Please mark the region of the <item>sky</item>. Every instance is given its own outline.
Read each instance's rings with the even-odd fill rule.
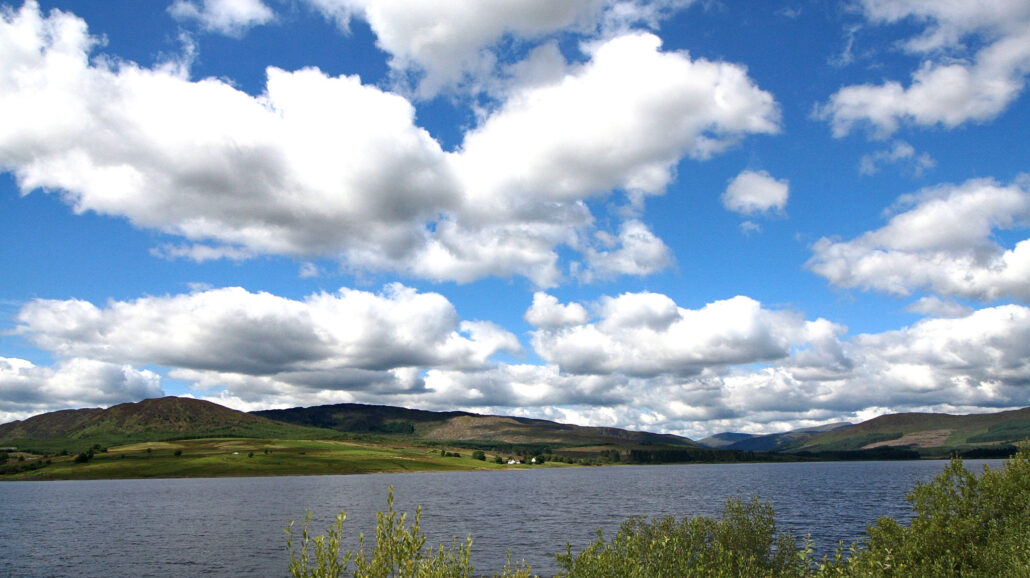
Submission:
[[[767,433],[907,411],[978,413],[1030,406],[1030,101],[1030,0],[788,0],[761,2],[702,0],[107,0],[100,2],[42,0],[0,3],[0,423],[60,409],[111,405],[166,395],[187,395],[246,410],[354,402],[520,416],[702,437],[721,431]]]

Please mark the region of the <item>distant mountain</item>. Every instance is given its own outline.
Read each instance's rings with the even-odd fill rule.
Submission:
[[[0,445],[51,447],[62,444],[71,450],[96,443],[106,446],[124,443],[178,439],[186,437],[250,437],[294,439],[317,436],[322,437],[333,437],[335,432],[295,426],[234,410],[207,401],[177,397],[164,397],[116,405],[106,409],[95,408],[50,412],[0,426]]]
[[[851,427],[852,423],[845,421],[834,423],[829,423],[824,426],[819,426],[775,434],[756,435],[742,434],[723,434],[717,434],[711,437],[716,438],[716,443],[723,442],[721,446],[707,446],[725,449],[734,449],[738,451],[781,451],[799,441],[821,433]],[[701,445],[705,445],[705,440],[701,440]]]
[[[853,458],[859,453],[879,452],[888,457],[892,453],[915,452],[922,456],[937,457],[958,453],[969,457],[1003,455],[1008,453],[1014,444],[1030,438],[1030,408],[1023,409],[986,414],[957,415],[926,413],[904,413],[885,415],[857,424],[843,422],[773,434],[759,435],[731,432],[716,434],[697,442],[704,447],[729,450],[786,453],[807,453],[826,458],[840,457]]]
[[[700,446],[716,449],[724,449],[738,442],[759,437],[757,434],[753,434],[734,432],[722,432],[696,441]]]
[[[528,418],[483,415],[464,412],[435,412],[394,407],[358,404],[339,404],[314,407],[256,411],[255,415],[293,424],[328,428],[349,433],[404,434],[423,440],[464,442],[485,442],[513,444],[596,445],[664,445],[698,447],[696,442],[679,436],[601,427],[586,427]]]
[[[1005,453],[1012,445],[1030,438],[1030,408],[986,414],[957,415],[928,413],[905,413],[885,415],[854,425],[795,439],[778,447],[777,451],[818,453],[863,450],[902,449],[916,451],[925,456],[942,456],[957,452],[971,457],[981,455],[986,457],[998,453]]]

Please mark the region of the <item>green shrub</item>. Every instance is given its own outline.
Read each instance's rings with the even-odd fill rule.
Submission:
[[[310,511],[306,517],[301,536],[300,550],[293,547],[293,522],[287,528],[287,548],[290,553],[290,571],[293,577],[336,577],[347,571],[347,567],[352,560],[355,567],[352,575],[358,578],[384,578],[388,577],[409,578],[453,578],[471,577],[473,569],[470,561],[472,540],[470,536],[462,546],[455,539],[449,548],[424,549],[426,540],[420,529],[421,507],[417,508],[412,526],[407,526],[407,513],[397,513],[393,507],[393,486],[389,490],[386,512],[378,512],[374,547],[366,553],[364,535],[359,535],[360,547],[358,553],[348,552],[341,556],[339,549],[345,513],[341,512],[325,534],[312,538],[309,534]],[[310,557],[313,546],[314,560]]]
[[[833,559],[825,562],[820,569],[821,576],[992,576],[1030,576],[1030,446],[1025,445],[999,470],[987,469],[978,477],[964,467],[961,460],[956,458],[931,482],[918,484],[907,496],[916,514],[908,529],[891,518],[883,518],[868,527],[866,540],[851,546],[847,557],[840,548]]]
[[[340,576],[353,556],[353,553],[347,553],[341,560],[339,550],[343,523],[346,517],[344,511],[337,515],[333,524],[327,529],[326,534],[313,537],[309,534],[311,512],[307,511],[301,531],[301,542],[299,550],[295,550],[293,543],[293,520],[289,523],[285,530],[287,537],[287,549],[290,555],[289,571],[294,578],[335,578]],[[312,561],[312,548],[314,557]]]
[[[751,576],[807,576],[811,569],[811,550],[807,544],[800,550],[797,540],[789,533],[776,534],[772,505],[753,499],[747,502],[737,499],[727,500],[721,519],[698,517],[677,522],[674,518],[653,519],[632,518],[623,523],[616,536],[608,543],[599,530],[597,539],[578,555],[573,555],[570,544],[556,557],[563,576],[574,578],[679,576],[683,577],[702,576],[746,577]]]

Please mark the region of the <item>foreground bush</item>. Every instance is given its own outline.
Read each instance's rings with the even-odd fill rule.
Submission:
[[[698,516],[678,522],[673,518],[651,520],[633,518],[624,523],[609,544],[599,532],[597,540],[578,555],[573,555],[568,544],[565,552],[556,556],[563,575],[571,578],[680,576],[685,577],[725,576],[729,577],[802,576],[809,574],[812,562],[809,548],[799,549],[798,541],[789,533],[777,534],[771,505],[753,498],[749,503],[733,498],[726,502],[721,520]]]
[[[817,565],[812,558],[810,543],[776,531],[772,506],[757,500],[728,499],[721,519],[698,517],[683,520],[630,518],[609,542],[599,531],[597,539],[577,555],[568,544],[556,557],[562,575],[571,578],[618,577],[933,577],[1030,577],[1030,443],[998,470],[985,470],[979,477],[968,471],[957,457],[929,483],[918,483],[908,496],[916,514],[908,528],[888,517],[868,526],[866,538]],[[340,514],[325,535],[312,538],[308,532],[310,516],[304,521],[300,550],[294,549],[292,524],[287,528],[290,571],[294,577],[335,577],[344,574],[352,561],[355,577],[471,577],[471,537],[464,544],[424,551],[425,541],[419,526],[421,510],[417,508],[413,526],[406,526],[406,515],[394,512],[391,486],[386,511],[377,514],[376,546],[366,554],[362,536],[360,552],[340,554],[339,548],[344,514]],[[499,576],[529,578],[529,567],[510,562]]]
[[[407,578],[470,577],[473,569],[470,563],[471,536],[462,547],[455,540],[449,549],[442,546],[435,550],[424,550],[426,539],[420,529],[421,509],[417,507],[413,525],[407,527],[407,514],[396,512],[393,507],[393,489],[391,485],[387,500],[387,512],[377,512],[377,519],[375,543],[370,552],[366,552],[364,535],[359,535],[360,548],[357,553],[340,554],[340,544],[345,513],[341,512],[325,534],[312,538],[309,533],[310,511],[306,517],[301,532],[301,541],[299,549],[294,548],[293,522],[287,528],[287,548],[290,554],[290,571],[293,577],[316,578],[335,578],[345,573],[350,562],[354,562],[353,576],[361,578],[400,577]]]
[[[1001,470],[985,470],[979,477],[968,471],[957,457],[931,482],[917,484],[908,496],[916,515],[907,529],[892,518],[882,518],[867,529],[867,539],[851,547],[846,557],[840,549],[833,560],[827,562],[819,569],[822,576],[839,576],[1030,577],[1030,445],[1023,445]]]

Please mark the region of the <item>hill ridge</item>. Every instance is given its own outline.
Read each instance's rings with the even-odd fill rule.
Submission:
[[[801,438],[785,445],[781,451],[797,452],[850,451],[891,447],[917,450],[924,455],[946,455],[952,452],[986,451],[1001,450],[1030,437],[1030,407],[989,413],[961,414],[914,412],[887,414],[850,426]]]
[[[670,445],[697,446],[696,442],[684,437],[598,426],[582,426],[534,418],[478,414],[464,411],[447,411],[439,412],[390,406],[343,403],[337,404],[275,410],[261,410],[253,413],[267,418],[296,424],[321,427],[349,433],[398,434],[411,434],[422,439],[440,441],[483,442],[503,442],[521,444],[547,443],[554,444],[590,442],[600,444],[615,442],[652,443]]]
[[[156,441],[202,437],[266,437],[274,434],[289,439],[316,434],[325,439],[339,437],[337,433],[327,430],[322,431],[279,422],[226,407],[212,402],[187,397],[168,396],[119,404],[106,408],[88,408],[50,412],[0,425],[0,440],[5,440],[4,446],[16,440],[18,446],[48,447],[61,441],[63,449],[75,450],[95,444],[106,446],[139,441]]]

